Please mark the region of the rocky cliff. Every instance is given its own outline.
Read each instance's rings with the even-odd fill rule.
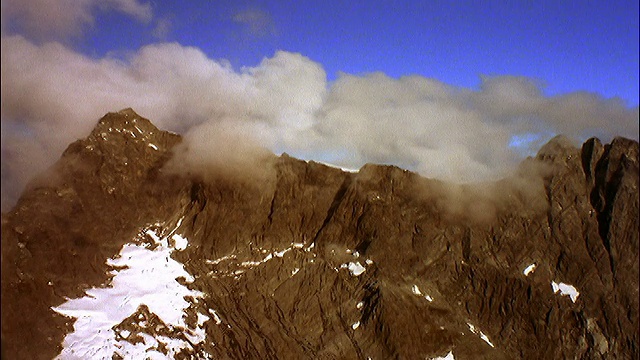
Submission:
[[[492,184],[450,185],[391,166],[367,165],[354,173],[285,156],[264,158],[265,176],[244,181],[228,176],[201,176],[170,171],[166,165],[182,138],[159,129],[129,109],[105,115],[87,138],[71,144],[56,165],[31,184],[12,211],[2,216],[2,352],[5,359],[169,358],[256,359],[437,359],[633,359],[638,357],[638,143],[621,137],[604,146],[598,139],[590,139],[579,149],[560,136],[548,143],[513,176]]]

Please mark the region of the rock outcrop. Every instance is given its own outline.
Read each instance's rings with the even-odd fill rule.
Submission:
[[[129,345],[160,355],[177,358],[250,359],[286,358],[339,359],[431,359],[448,356],[457,359],[634,359],[638,353],[638,142],[618,137],[606,146],[591,138],[579,149],[560,136],[550,141],[513,176],[492,184],[450,185],[391,166],[366,165],[355,173],[283,155],[264,164],[274,168],[268,180],[240,182],[224,176],[204,178],[167,171],[166,165],[181,137],[158,129],[130,109],[106,115],[87,138],[71,144],[57,164],[27,189],[13,210],[2,217],[2,352],[5,359],[28,359],[87,358],[90,350],[63,341],[80,326],[74,317],[90,317],[96,311],[72,312],[69,302],[90,294],[95,298],[132,265],[120,266],[125,249],[167,254],[166,264],[180,263],[190,278],[168,279],[188,289],[182,319],[172,322],[144,301],[119,322],[104,331],[110,333],[102,351],[126,359]],[[121,293],[123,305],[132,296]],[[153,269],[143,276],[154,277]]]

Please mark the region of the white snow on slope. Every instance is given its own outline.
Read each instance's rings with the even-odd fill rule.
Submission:
[[[261,248],[253,249],[253,253],[248,256],[239,256],[235,254],[228,254],[213,260],[209,259],[205,259],[206,265],[217,265],[223,262],[227,262],[230,269],[214,269],[207,274],[214,278],[221,277],[232,276],[236,279],[239,279],[239,276],[277,258],[283,258],[289,252],[298,252],[296,253],[310,252],[316,245],[312,242],[308,245],[302,242],[292,242],[291,245],[280,250],[274,249],[267,249]],[[296,275],[301,269],[299,266],[291,269],[291,276]],[[244,268],[234,270],[235,265]],[[257,251],[259,258],[256,258],[255,254]],[[313,258],[309,262],[314,263]],[[313,252],[313,257],[317,257]]]
[[[423,294],[416,284],[415,286],[415,283],[412,287],[412,292],[413,294],[418,296],[422,296]],[[433,302],[433,297],[427,294],[423,297],[430,302]]]
[[[492,347],[495,347],[490,340],[483,332],[478,329],[473,325],[471,323],[467,323],[467,324],[469,328],[474,334],[479,335],[482,340]]]
[[[348,264],[346,263],[341,265],[340,268],[348,268],[348,269],[354,276],[358,276],[365,272],[366,268],[363,266],[358,262],[349,262]]]
[[[577,290],[574,286],[569,284],[563,283],[557,283],[553,280],[551,284],[552,286],[553,292],[556,293],[560,292],[560,294],[565,296],[569,296],[574,303],[575,303],[580,293]]]
[[[185,250],[188,245],[188,241],[185,238],[178,234],[174,234],[171,238],[173,240],[175,249],[179,251]]]
[[[443,357],[438,357],[431,359],[434,360],[455,360],[454,356],[451,350],[450,352]]]
[[[231,255],[226,255],[217,259],[213,260],[205,260],[205,263],[209,265],[216,265],[223,261],[234,259],[235,259],[238,257],[234,254],[229,254]]]
[[[532,263],[523,270],[523,274],[526,276],[527,276],[532,272],[534,271],[537,265],[534,263]]]
[[[223,322],[222,321],[221,319],[215,310],[211,309],[208,309],[209,313],[214,317],[214,320],[218,326],[219,325]]]
[[[265,263],[271,260],[275,257],[282,258],[286,253],[295,249],[303,249],[305,244],[303,243],[292,243],[291,246],[284,249],[280,251],[274,251],[266,255],[263,259],[259,260],[250,260],[241,262],[240,265],[244,267],[254,267]],[[207,259],[207,263],[212,264],[216,264],[222,260],[232,258],[230,257],[236,258],[236,255],[228,255],[224,257],[213,261]],[[261,253],[266,253],[269,251],[263,248]],[[307,249],[311,249],[314,248],[310,245],[311,246]]]
[[[115,351],[131,359],[136,358],[166,356],[162,353],[141,355],[140,351],[150,348],[156,340],[144,336],[146,345],[139,343],[135,345],[123,340],[118,341],[112,328],[134,313],[143,303],[166,324],[176,327],[183,327],[191,343],[199,343],[205,339],[204,329],[189,330],[183,319],[184,310],[190,305],[183,297],[190,296],[196,299],[202,297],[203,293],[189,289],[175,280],[181,278],[188,282],[194,281],[181,264],[170,257],[172,251],[185,249],[188,244],[187,240],[179,235],[173,234],[171,245],[167,237],[161,238],[152,230],[147,230],[146,233],[159,245],[152,251],[145,245],[125,244],[118,255],[113,259],[108,259],[106,263],[118,269],[111,272],[114,276],[109,287],[88,289],[84,298],[71,299],[52,310],[67,316],[77,318],[74,324],[74,330],[65,337],[62,351],[58,359],[68,359],[111,358]],[[189,344],[181,340],[164,338],[160,340],[168,345],[170,357]],[[199,323],[207,320],[198,315]]]

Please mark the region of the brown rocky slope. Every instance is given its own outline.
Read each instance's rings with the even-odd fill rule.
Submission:
[[[192,328],[197,313],[210,315],[200,326],[206,337],[173,353],[159,340],[145,350],[178,358],[273,359],[426,359],[448,356],[458,359],[638,359],[638,142],[618,137],[605,146],[597,139],[589,139],[579,150],[562,137],[553,138],[533,159],[525,160],[518,174],[492,184],[453,186],[394,167],[368,164],[355,173],[283,156],[264,159],[270,172],[259,180],[213,175],[205,177],[175,173],[165,167],[181,137],[158,129],[130,109],[105,115],[87,138],[71,144],[56,165],[28,188],[12,211],[2,215],[2,352],[5,359],[51,359],[61,353],[64,336],[73,331],[74,320],[51,309],[70,299],[82,297],[89,288],[105,288],[114,273],[105,260],[116,256],[126,243],[148,241],[143,230],[153,228],[160,236],[176,230],[189,241],[187,247],[170,255],[194,278],[182,284],[203,294],[184,315]],[[144,305],[110,331],[142,332],[157,338],[164,331],[165,337],[184,338],[179,327],[166,325]],[[575,299],[555,291],[551,284],[571,284],[580,293]],[[156,325],[154,330],[135,322],[138,316]],[[118,341],[139,342],[149,338],[128,336]]]

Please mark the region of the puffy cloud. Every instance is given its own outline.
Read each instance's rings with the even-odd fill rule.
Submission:
[[[169,43],[149,45],[131,54],[125,61],[112,58],[93,59],[82,55],[58,43],[35,44],[20,36],[2,36],[2,206],[5,210],[12,205],[27,180],[55,161],[69,143],[88,134],[99,118],[107,112],[132,107],[160,127],[184,134],[186,142],[181,154],[195,167],[217,167],[224,158],[242,164],[246,159],[263,154],[262,148],[310,159],[332,162],[349,168],[358,168],[366,162],[389,163],[417,171],[426,176],[459,182],[495,179],[508,173],[530,149],[513,148],[513,144],[532,147],[559,132],[579,140],[595,134],[608,142],[615,134],[638,139],[638,108],[629,109],[616,99],[604,99],[594,94],[576,93],[553,97],[545,96],[538,85],[530,79],[513,77],[485,78],[479,91],[453,87],[435,80],[417,76],[394,79],[380,73],[357,76],[343,74],[333,83],[327,83],[325,71],[320,65],[299,54],[278,52],[255,67],[235,70],[226,61],[209,59],[200,49]],[[243,148],[230,152],[230,144],[243,144]]]
[[[542,126],[557,132],[580,138],[585,138],[596,135],[606,138],[614,134],[624,134],[629,137],[638,137],[638,107],[631,109],[627,108],[621,98],[605,99],[593,93],[581,92],[576,92],[554,97],[545,97],[540,90],[541,86],[530,79],[522,77],[504,76],[492,78],[484,78],[480,91],[469,95],[470,100],[475,108],[492,119],[511,122],[519,129],[523,131],[539,131]]]
[[[94,13],[98,10],[116,10],[133,17],[139,21],[146,23],[150,22],[153,16],[153,12],[150,4],[134,0],[58,0],[54,1],[44,0],[2,0],[2,13],[3,33],[7,23],[26,32],[29,36],[41,40],[57,39],[61,40],[80,35],[87,26],[91,26],[95,22]]]
[[[510,132],[503,126],[495,125],[485,119],[482,114],[466,106],[458,90],[434,80],[421,77],[407,77],[396,80],[379,73],[361,77],[344,75],[334,84],[322,110],[323,116],[317,127],[320,133],[332,143],[332,147],[349,149],[350,162],[342,165],[353,166],[366,162],[373,162],[393,164],[413,169],[430,176],[459,181],[485,179],[493,174],[505,160],[513,160],[507,148]]]

